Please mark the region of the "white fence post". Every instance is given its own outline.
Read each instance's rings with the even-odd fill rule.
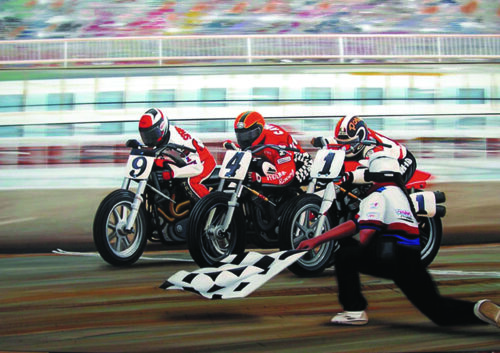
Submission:
[[[343,63],[344,63],[344,37],[339,37],[339,43],[338,41],[339,48],[340,62]]]
[[[247,37],[247,41],[246,39],[247,45],[247,61],[248,63],[252,63],[252,45],[250,37]]]

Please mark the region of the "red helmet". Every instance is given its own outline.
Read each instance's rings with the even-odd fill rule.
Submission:
[[[248,147],[262,135],[265,125],[265,121],[263,117],[260,113],[253,111],[247,111],[242,113],[235,119],[234,126],[237,141],[241,148],[244,149]]]
[[[152,108],[145,112],[140,119],[139,124],[139,131],[142,139],[145,145],[152,147],[158,146],[163,143],[168,143],[169,135],[169,120],[163,113],[160,109]]]
[[[340,144],[349,145],[351,148],[346,155],[348,157],[352,157],[356,155],[362,151],[363,147],[364,146],[360,143],[367,138],[368,132],[368,128],[366,124],[360,117],[356,116],[345,116],[339,120],[336,126],[334,136],[336,141]]]

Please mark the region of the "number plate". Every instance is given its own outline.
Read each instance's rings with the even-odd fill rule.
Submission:
[[[227,151],[224,158],[219,174],[219,178],[227,179],[244,180],[246,176],[252,157],[251,152],[247,151],[246,152],[240,151]]]
[[[317,152],[311,168],[311,177],[319,179],[332,179],[340,175],[345,158],[345,150],[335,150],[321,149],[317,151]]]
[[[154,163],[155,157],[151,156],[146,156],[142,154],[140,150],[132,150],[127,163],[126,170],[126,176],[129,178],[136,179],[140,180],[148,178],[151,172]]]

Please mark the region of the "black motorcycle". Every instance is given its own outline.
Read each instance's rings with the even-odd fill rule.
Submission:
[[[104,260],[112,265],[119,266],[131,265],[137,261],[143,253],[148,241],[161,243],[169,245],[187,242],[186,225],[192,209],[197,200],[190,193],[186,178],[174,178],[165,182],[162,177],[162,169],[155,164],[155,160],[160,158],[168,163],[181,167],[186,165],[184,151],[196,152],[185,146],[170,144],[154,149],[141,145],[135,140],[128,140],[126,146],[131,147],[124,178],[121,188],[110,193],[101,202],[96,212],[93,225],[93,239],[99,253]],[[208,186],[217,186],[218,182],[217,172],[216,171],[203,183]],[[134,191],[131,186],[132,182],[137,183]]]
[[[294,181],[286,185],[278,185],[252,184],[247,176],[250,171],[263,173],[262,168],[262,160],[253,156],[258,152],[267,148],[275,149],[285,155],[300,150],[274,145],[260,145],[241,150],[227,150],[219,173],[220,181],[218,188],[200,200],[193,208],[188,224],[188,248],[192,257],[200,267],[207,267],[212,265],[228,255],[244,252],[247,242],[252,243],[262,248],[278,247],[279,222],[284,209],[293,198],[304,192],[298,182]]]

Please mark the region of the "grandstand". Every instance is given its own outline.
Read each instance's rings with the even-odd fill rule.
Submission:
[[[500,81],[497,64],[500,60],[500,4],[494,1],[462,0],[399,1],[355,0],[346,2],[319,0],[196,1],[120,0],[102,2],[77,0],[0,0],[0,68],[4,69],[0,81],[0,169],[13,167],[107,163],[122,165],[127,154],[122,142],[137,135],[137,118],[147,106],[165,107],[173,120],[200,135],[221,159],[220,137],[232,137],[232,118],[243,109],[258,109],[271,121],[278,120],[286,124],[305,145],[314,134],[330,132],[339,116],[350,113],[360,114],[375,128],[407,142],[419,159],[434,158],[436,151],[460,165],[464,160],[498,162]]]
[[[0,12],[0,40],[25,39],[113,37],[217,34],[234,35],[261,34],[311,34],[352,33],[485,34],[498,33],[500,26],[500,5],[499,1],[473,0],[429,0],[425,1],[407,0],[361,0],[339,1],[317,0],[262,0],[248,1],[202,0],[165,1],[159,0],[121,0],[107,1],[73,0],[2,0]]]

